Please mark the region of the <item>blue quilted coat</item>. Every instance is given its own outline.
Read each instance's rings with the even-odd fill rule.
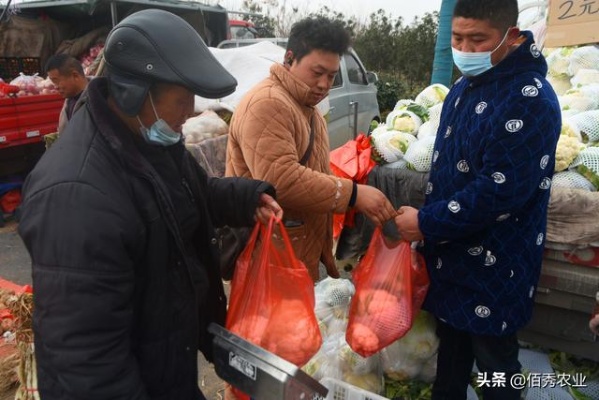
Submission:
[[[554,166],[556,145],[561,127],[560,109],[556,95],[546,79],[547,64],[533,40],[531,33],[524,31],[526,40],[512,53],[492,69],[474,78],[463,78],[456,82],[445,100],[435,146],[426,201],[419,213],[419,226],[425,238],[423,250],[432,283],[423,307],[457,329],[477,334],[498,335],[513,333],[527,323],[531,316],[536,285],[539,279],[546,228],[547,209]]]

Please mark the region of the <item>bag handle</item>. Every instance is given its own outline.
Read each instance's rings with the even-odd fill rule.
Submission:
[[[278,225],[281,236],[285,249],[285,254],[287,254],[290,259],[296,259],[295,254],[288,235],[282,220],[276,221],[276,217],[273,215],[269,220],[268,224],[265,226],[259,223],[256,226],[260,225],[261,235],[263,238],[263,246],[261,251],[263,256],[269,256],[278,255],[278,252],[270,252],[270,248],[275,224]],[[279,265],[288,265],[288,262],[279,262]],[[296,265],[294,262],[290,267],[294,268]]]

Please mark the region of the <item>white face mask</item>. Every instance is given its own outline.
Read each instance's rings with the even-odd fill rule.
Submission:
[[[492,55],[505,41],[509,32],[509,28],[500,43],[492,51],[480,52],[463,52],[452,47],[452,52],[454,63],[464,76],[477,76],[487,71],[493,67],[491,59]]]
[[[163,119],[159,118],[154,105],[151,93],[149,93],[150,102],[154,112],[156,120],[149,129],[145,127],[137,115],[138,122],[140,123],[140,130],[146,142],[153,144],[164,146],[169,146],[178,143],[181,139],[181,134],[173,130]]]

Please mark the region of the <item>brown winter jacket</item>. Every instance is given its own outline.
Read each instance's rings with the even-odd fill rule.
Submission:
[[[285,221],[302,221],[302,226],[287,228],[297,257],[305,263],[314,281],[319,279],[319,262],[320,258],[329,267],[334,267],[332,252],[332,214],[346,212],[351,196],[352,184],[350,180],[338,178],[331,174],[329,166],[329,144],[325,120],[315,108],[306,104],[310,88],[292,75],[283,65],[276,64],[271,67],[270,76],[247,93],[237,107],[231,121],[227,149],[226,176],[238,176],[264,180],[273,184],[277,192],[277,200],[283,209]],[[308,148],[311,118],[313,122],[314,139],[312,152],[304,167],[299,162]]]

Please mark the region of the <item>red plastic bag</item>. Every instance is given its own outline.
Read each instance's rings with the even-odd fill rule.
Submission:
[[[342,146],[330,152],[330,168],[334,175],[339,177],[351,179],[358,184],[366,184],[369,172],[374,168],[375,163],[371,158],[371,145],[370,138],[361,132],[355,139],[347,142]],[[333,234],[334,238],[339,237],[344,226],[352,227],[354,223],[355,210],[353,209],[341,214],[334,214],[333,227]]]
[[[10,214],[14,212],[21,202],[21,189],[13,189],[3,194],[5,195],[0,195],[0,211],[5,213]]]
[[[320,349],[322,339],[315,313],[314,284],[305,265],[296,258],[282,222],[276,223],[273,218],[267,226],[257,223],[246,247],[238,259],[232,281],[230,302],[227,316],[226,327],[232,332],[298,366],[304,365]]]
[[[391,242],[384,237],[380,228],[376,228],[365,256],[359,263],[353,275],[356,292],[350,303],[349,318],[346,334],[346,341],[355,352],[365,357],[371,356],[405,335],[412,325],[413,320],[420,309],[428,289],[429,281],[424,259],[407,241]]]

